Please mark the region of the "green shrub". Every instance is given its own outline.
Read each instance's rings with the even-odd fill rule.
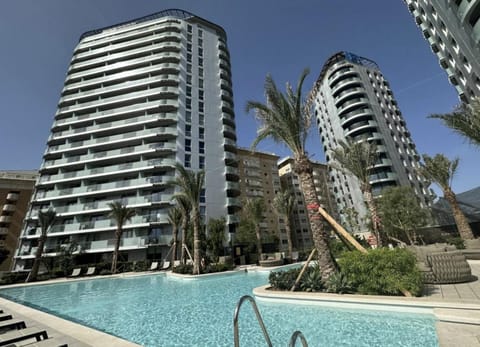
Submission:
[[[299,286],[302,291],[313,292],[322,291],[324,288],[324,284],[322,280],[322,275],[319,267],[317,265],[308,268],[303,275],[301,280]]]
[[[110,269],[102,269],[101,271],[100,269],[99,275],[111,275],[112,273]]]
[[[189,264],[182,264],[177,266],[172,269],[172,272],[182,274],[192,274],[193,272],[193,265]]]
[[[463,239],[460,237],[454,237],[453,236],[445,238],[445,242],[446,242],[449,244],[453,245],[458,249],[465,249],[465,247]]]
[[[203,269],[202,273],[212,273],[228,271],[233,269],[234,267],[235,266],[231,263],[213,263],[215,264],[210,264],[205,267],[205,269]]]
[[[7,284],[20,283],[25,282],[29,272],[7,272],[2,275],[1,281],[0,279],[0,284]]]
[[[299,274],[301,269],[299,268],[295,268],[290,270],[282,271],[272,271],[269,276],[269,282],[272,289],[277,290],[290,290]]]
[[[423,284],[421,273],[416,266],[416,261],[414,255],[405,249],[389,249],[381,248],[369,251],[366,255],[357,251],[345,252],[342,258],[338,261],[342,273],[355,289],[361,294],[386,295],[401,295],[403,290],[407,290],[413,295],[418,296],[422,294]]]
[[[133,264],[132,269],[133,271],[138,272],[147,271],[149,268],[149,266],[146,261],[138,261]]]
[[[336,272],[338,273],[335,273],[329,277],[326,284],[327,292],[341,294],[353,293],[356,291],[355,290],[352,285],[348,278],[342,273],[340,272]]]

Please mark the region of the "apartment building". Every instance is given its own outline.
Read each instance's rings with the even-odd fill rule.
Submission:
[[[57,222],[49,233],[44,256],[55,256],[58,247],[75,243],[86,262],[109,261],[113,250],[115,225],[108,216],[108,202],[117,201],[136,210],[136,215],[125,226],[120,250],[123,260],[160,259],[166,257],[173,234],[166,215],[172,206],[173,188],[166,184],[175,177],[175,164],[179,163],[192,170],[206,170],[205,188],[201,198],[201,212],[205,220],[224,216],[228,219],[225,231],[228,238],[235,230],[236,212],[240,207],[237,183],[236,136],[230,63],[226,33],[221,27],[186,11],[178,10],[167,10],[100,29],[89,31],[82,35],[73,53],[40,170],[40,177],[35,189],[17,253],[15,269],[24,270],[31,268],[40,232],[36,224],[38,211],[52,207],[57,213]]]
[[[0,265],[0,271],[8,271],[11,269],[20,234],[22,229],[23,223],[38,174],[36,171],[0,171],[0,248],[8,251],[8,256]]]
[[[431,48],[438,58],[441,66],[447,73],[449,81],[456,89],[462,101],[467,102],[474,97],[480,97],[480,0],[456,0],[452,1],[442,0],[404,0],[404,1]]]
[[[378,196],[386,188],[396,186],[409,186],[413,188],[420,202],[424,206],[429,204],[431,193],[426,182],[417,173],[420,158],[388,82],[374,61],[348,52],[339,52],[330,57],[323,67],[315,85],[315,113],[319,132],[328,165],[332,162],[331,151],[347,138],[357,142],[366,141],[376,144],[379,158],[370,177],[370,182],[374,196]],[[333,184],[333,190],[342,220],[349,228],[358,231],[365,230],[367,212],[357,178],[330,167],[330,179]],[[352,223],[352,212],[358,213]]]
[[[242,148],[237,149],[240,196],[240,200],[262,198],[265,203],[265,208],[264,221],[260,224],[262,232],[266,240],[279,239],[280,250],[288,250],[287,237],[285,231],[274,208],[273,203],[276,194],[281,188],[277,164],[279,158],[277,155],[264,152],[254,151]]]
[[[314,245],[306,208],[300,185],[299,177],[294,173],[294,162],[292,158],[286,157],[278,162],[278,170],[281,182],[284,187],[292,191],[296,198],[295,206],[292,221],[292,238],[293,244],[296,249],[307,250],[311,250]],[[335,199],[332,193],[330,187],[328,170],[326,165],[316,161],[312,161],[314,183],[319,201],[322,207],[336,220],[339,218]],[[329,230],[330,228],[326,223],[325,225]]]

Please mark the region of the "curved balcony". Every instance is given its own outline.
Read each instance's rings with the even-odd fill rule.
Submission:
[[[359,84],[361,84],[362,80],[358,77],[350,77],[352,78],[343,79],[338,82],[331,90],[332,90],[332,94],[335,98],[336,94],[345,88],[350,85]]]
[[[101,106],[103,107],[109,105],[121,102],[130,101],[137,99],[147,98],[151,96],[156,96],[163,93],[162,88],[164,87],[159,87],[152,89],[148,89],[137,92],[133,92],[117,96],[105,98],[70,106],[62,107],[57,110],[56,115],[58,115],[67,112],[75,112],[79,111],[83,109],[95,109]],[[161,99],[157,101],[157,104],[168,104],[173,106],[178,107],[178,99]],[[166,97],[169,92],[166,93]]]
[[[373,128],[377,129],[378,125],[376,121],[371,120],[369,121],[363,121],[356,123],[352,124],[349,128],[345,129],[345,136],[351,136],[353,137],[355,133],[362,131],[369,128]]]
[[[383,172],[372,175],[370,175],[369,180],[372,185],[374,184],[383,182],[388,181],[395,181],[397,180],[397,176],[395,173],[391,172]]]
[[[222,113],[222,120],[223,124],[225,124],[234,127],[235,125],[235,119],[233,115],[229,113]]]
[[[227,224],[238,224],[240,222],[240,218],[238,216],[234,215],[227,215]]]
[[[133,30],[127,30],[124,32],[117,32],[115,36],[115,40],[125,39],[132,36],[136,36],[143,33],[152,31],[153,32],[166,31],[171,30],[175,32],[181,32],[182,26],[180,23],[173,22],[169,20],[165,20],[154,25],[147,25],[146,27]],[[106,43],[110,43],[112,39],[111,33],[107,33],[100,38],[97,34],[94,38],[90,36],[81,40],[80,49],[90,48],[90,47]]]
[[[80,68],[84,68],[90,65],[102,63],[121,58],[121,59],[125,59],[126,57],[134,55],[145,52],[150,52],[160,48],[164,47],[167,42],[175,42],[175,40],[170,41],[165,41],[151,45],[145,46],[138,48],[122,52],[111,54],[97,58],[86,60],[81,62],[73,63],[69,66],[69,71],[73,71]],[[159,38],[165,38],[170,37],[175,39],[180,42],[182,39],[182,35],[175,33],[170,33],[162,36],[155,36],[155,41]]]
[[[376,168],[383,167],[391,167],[393,165],[391,160],[387,158],[385,158],[376,162],[372,167]]]
[[[337,72],[332,75],[328,78],[330,88],[334,88],[334,85],[340,80],[349,76],[358,76],[358,73],[351,67],[347,68],[346,66],[345,69],[338,69]]]
[[[222,127],[222,131],[224,135],[225,136],[230,138],[234,140],[236,139],[236,132],[234,127],[227,125],[223,124]]]
[[[226,184],[226,190],[231,190],[238,191],[240,190],[240,186],[238,182],[227,181]]]
[[[222,140],[224,140],[223,144],[225,148],[231,149],[235,150],[237,147],[236,141],[233,140],[229,138],[225,138]]]
[[[74,62],[80,59],[82,60],[86,60],[85,58],[105,55],[106,57],[110,53],[120,52],[127,51],[129,47],[134,48],[139,45],[144,45],[150,47],[152,42],[158,40],[157,34],[149,36],[124,42],[111,44],[102,47],[96,48],[91,49],[87,51],[74,54],[71,61]],[[169,34],[168,36],[174,37],[179,42],[173,41],[166,41],[165,43],[176,48],[181,49],[181,45],[180,42],[183,37],[179,34]]]
[[[8,203],[3,206],[2,211],[9,212],[14,212],[16,209],[16,205],[12,204],[8,204]]]
[[[241,200],[238,198],[227,198],[227,204],[228,206],[239,207],[239,209],[242,205]]]
[[[470,18],[472,14],[476,9],[476,7],[480,5],[477,1],[473,1],[465,0],[460,2],[458,6],[458,10],[457,13],[459,14],[461,22],[465,25],[466,23],[470,21]]]
[[[12,217],[10,216],[0,215],[0,222],[3,223],[10,223],[12,221]]]
[[[226,166],[225,169],[225,174],[227,178],[232,178],[232,180],[235,180],[239,178],[239,176],[238,169],[230,166]]]
[[[102,87],[82,92],[78,92],[73,94],[69,94],[64,96],[60,99],[59,104],[68,101],[74,101],[78,103],[82,103],[81,99],[87,97],[93,96],[126,89],[143,86],[147,86],[155,82],[163,81],[163,76],[153,76],[133,81],[127,81],[120,83],[107,87]],[[177,87],[162,86],[162,92],[165,93],[178,94],[179,92]],[[164,66],[173,66],[177,64],[165,63]]]
[[[366,117],[367,116],[373,117],[373,111],[369,108],[364,108],[360,109],[357,109],[343,115],[341,119],[341,127],[345,127],[350,123],[356,120],[360,120]]]
[[[367,98],[357,98],[350,100],[343,103],[338,109],[338,113],[341,117],[341,115],[350,111],[362,105],[369,105],[369,99]]]
[[[126,71],[122,71],[109,75],[71,83],[66,83],[62,91],[62,95],[66,90],[78,89],[93,85],[101,85],[102,83],[115,81],[120,80],[127,81],[129,77],[134,76],[145,74],[159,71],[155,65],[142,68],[138,68],[131,70]],[[180,54],[168,52],[163,53],[163,57],[167,60],[176,59],[174,60],[180,61]],[[178,77],[174,82],[178,84],[179,81]]]
[[[229,152],[225,152],[224,155],[224,159],[228,160],[237,161],[238,159],[237,160],[237,155]]]
[[[355,95],[358,94],[364,96],[365,96],[366,92],[364,88],[356,87],[352,88],[346,89],[339,93],[334,99],[334,100],[336,107],[339,107],[342,102],[350,97]]]
[[[6,200],[7,199],[9,201],[17,201],[19,198],[19,194],[17,193],[9,193],[8,192]]]

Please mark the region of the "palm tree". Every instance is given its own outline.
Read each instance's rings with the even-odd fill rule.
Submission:
[[[261,255],[263,252],[262,246],[261,231],[260,223],[264,220],[264,214],[266,210],[265,203],[263,198],[248,198],[244,201],[243,208],[244,215],[253,222],[255,226],[255,231],[257,244],[257,248],[258,260],[262,260]]]
[[[179,188],[180,188],[180,192],[175,196],[183,196],[190,203],[192,210],[191,214],[192,218],[194,234],[194,245],[193,274],[200,274],[200,210],[199,206],[205,178],[205,174],[203,170],[196,173],[190,170],[186,170],[183,166],[178,163],[174,166],[179,174],[170,184]]]
[[[135,210],[127,207],[123,205],[118,201],[108,203],[108,207],[110,208],[109,217],[116,222],[115,241],[115,245],[112,260],[112,264],[111,271],[114,275],[117,271],[117,266],[118,256],[122,234],[123,234],[123,225],[132,218],[135,214]]]
[[[474,239],[474,236],[467,219],[460,208],[454,192],[452,191],[451,186],[452,181],[458,167],[459,162],[459,158],[455,158],[451,162],[448,158],[441,154],[436,155],[432,158],[424,153],[423,157],[424,163],[421,164],[420,173],[426,178],[432,182],[436,183],[442,190],[446,201],[448,202],[452,210],[453,215],[458,231],[462,239]]]
[[[31,270],[25,282],[31,282],[36,280],[45,244],[47,239],[47,235],[51,228],[54,224],[56,220],[56,212],[51,206],[48,210],[44,211],[39,211],[38,216],[38,222],[40,226],[41,230],[41,234],[38,241],[37,251],[36,252],[34,262]]]
[[[171,262],[173,265],[176,259],[177,251],[177,243],[178,227],[179,229],[181,222],[182,224],[183,215],[181,209],[178,207],[174,207],[168,210],[168,219],[173,228],[172,235],[173,233],[172,255]]]
[[[273,201],[273,205],[278,215],[284,218],[285,222],[285,228],[287,236],[288,248],[288,253],[291,258],[293,250],[292,238],[291,231],[291,219],[295,206],[295,198],[291,190],[282,188],[276,195]]]
[[[306,141],[312,118],[311,107],[304,102],[302,95],[302,87],[309,70],[305,69],[302,73],[295,91],[289,83],[287,85],[285,94],[278,90],[275,83],[269,74],[266,78],[265,85],[266,103],[247,101],[246,112],[255,111],[255,116],[261,125],[257,133],[257,137],[252,144],[252,148],[256,147],[259,142],[268,138],[285,145],[292,151],[295,169],[300,179],[312,232],[314,243],[317,250],[319,266],[324,280],[337,271],[335,262],[330,253],[328,245],[329,236],[326,232],[323,223],[323,219],[319,212],[320,205],[316,194],[312,171],[312,166],[305,149]]]
[[[378,152],[375,144],[364,141],[360,142],[355,142],[348,137],[345,141],[340,141],[339,146],[332,151],[332,158],[340,165],[331,165],[334,167],[348,174],[355,176],[358,180],[360,184],[360,189],[364,196],[365,201],[370,212],[372,227],[378,246],[382,246],[382,240],[380,236],[380,220],[376,204],[372,192],[372,188],[370,184],[370,176],[373,172],[373,168],[378,159]]]
[[[176,202],[177,206],[180,210],[182,214],[182,221],[181,228],[182,232],[181,239],[182,237],[181,254],[180,259],[183,265],[185,263],[185,259],[186,239],[187,235],[186,235],[188,228],[191,215],[191,209],[192,211],[191,205],[189,201],[185,196],[181,195],[175,195],[174,198]]]
[[[434,118],[442,120],[444,124],[455,132],[468,139],[473,144],[480,146],[480,98],[477,97],[471,100],[470,104],[466,104],[464,103],[458,107],[452,113],[442,114],[433,114],[428,118]]]

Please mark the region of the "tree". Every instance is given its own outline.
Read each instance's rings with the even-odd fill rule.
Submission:
[[[117,271],[117,267],[118,257],[121,239],[123,232],[123,227],[126,222],[131,220],[135,214],[135,210],[127,207],[123,205],[118,201],[108,203],[108,207],[111,209],[108,215],[116,224],[115,239],[114,253],[113,251],[111,271],[114,275]]]
[[[170,208],[168,212],[168,218],[169,222],[172,226],[172,234],[173,238],[172,249],[171,263],[174,264],[177,254],[177,242],[178,230],[182,222],[183,217],[182,212],[182,211],[177,205],[176,207]]]
[[[256,240],[257,246],[258,260],[261,260],[261,254],[263,253],[262,244],[262,239],[260,223],[262,223],[264,219],[264,214],[266,210],[265,203],[263,198],[246,198],[243,204],[243,211],[247,218],[249,218],[254,224],[255,228]]]
[[[31,282],[36,280],[45,244],[47,239],[47,235],[51,228],[54,224],[56,220],[56,213],[54,209],[50,207],[47,211],[39,211],[38,216],[38,222],[41,229],[41,233],[38,242],[37,250],[35,256],[34,262],[31,270],[25,282]]]
[[[314,242],[318,256],[318,262],[322,272],[322,277],[325,281],[329,276],[337,271],[335,262],[330,253],[328,245],[329,236],[324,228],[323,219],[319,212],[320,205],[315,189],[312,166],[305,148],[308,132],[311,125],[312,115],[310,103],[305,103],[302,96],[302,87],[305,79],[308,74],[308,68],[302,73],[295,91],[291,85],[287,83],[285,94],[279,91],[274,81],[270,75],[266,76],[265,86],[266,104],[255,101],[247,101],[246,112],[254,111],[256,119],[262,124],[257,133],[257,137],[252,144],[252,148],[265,139],[269,138],[288,147],[292,151],[294,162],[294,169],[300,179]]]
[[[223,253],[225,238],[225,231],[226,221],[224,217],[216,219],[211,217],[208,221],[207,228],[208,232],[207,237],[207,246],[211,254],[214,261],[217,262],[220,255],[224,254]]]
[[[190,203],[192,210],[191,214],[192,218],[194,233],[194,245],[193,274],[200,274],[200,218],[200,198],[202,194],[205,177],[204,171],[194,172],[190,170],[186,170],[183,166],[178,163],[175,165],[178,175],[170,184],[179,188],[180,192],[175,196],[182,196]]]
[[[417,243],[417,235],[416,231],[418,228],[426,225],[428,218],[428,214],[426,210],[422,208],[412,188],[407,186],[403,187],[392,187],[384,190],[378,201],[379,211],[382,218],[382,222],[384,230],[388,237],[394,237],[398,239],[406,239],[411,246]]]
[[[442,120],[444,124],[458,134],[464,137],[474,145],[480,146],[480,98],[476,98],[472,99],[470,104],[463,103],[455,109],[452,113],[442,114],[434,114],[428,117]]]
[[[291,218],[295,207],[295,198],[291,190],[282,188],[276,195],[273,201],[274,208],[278,215],[284,219],[285,228],[287,236],[288,248],[288,253],[290,257],[293,251],[293,247],[291,229],[292,222]]]
[[[174,198],[178,207],[182,213],[182,221],[181,228],[182,232],[181,237],[182,238],[181,253],[180,259],[183,265],[185,263],[185,252],[187,241],[187,231],[188,231],[191,212],[192,209],[189,200],[185,196],[181,195],[175,195]]]
[[[442,189],[445,199],[451,207],[454,219],[460,236],[463,240],[470,239],[474,239],[474,236],[467,219],[460,208],[455,194],[451,188],[451,183],[458,167],[459,162],[459,158],[455,158],[451,162],[448,158],[441,154],[437,154],[433,158],[425,154],[423,156],[424,163],[421,166],[419,171],[425,178],[438,185]]]
[[[375,144],[364,141],[360,142],[355,142],[348,138],[346,141],[340,141],[338,147],[332,150],[332,156],[334,160],[339,165],[331,165],[348,174],[355,176],[359,180],[361,190],[370,213],[373,231],[376,238],[378,246],[382,246],[382,241],[380,235],[380,220],[378,214],[377,207],[372,192],[372,188],[370,184],[370,176],[374,170],[374,166],[378,159],[377,149]]]

